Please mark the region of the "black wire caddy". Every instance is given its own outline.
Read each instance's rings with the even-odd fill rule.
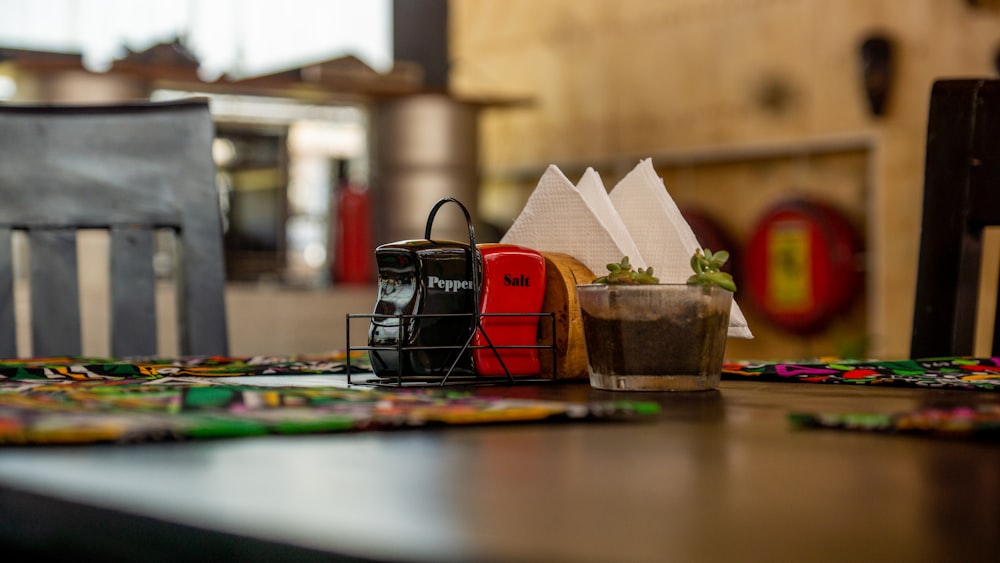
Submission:
[[[482,255],[477,247],[474,228],[470,213],[462,203],[453,197],[438,200],[429,213],[425,228],[424,239],[430,242],[434,220],[440,208],[449,203],[457,205],[464,215],[468,229],[471,282],[474,297],[469,311],[456,313],[426,313],[366,314],[350,313],[346,315],[346,336],[347,344],[346,375],[348,385],[388,387],[411,387],[536,384],[554,381],[557,373],[557,356],[553,337],[551,344],[542,344],[536,339],[534,344],[495,344],[483,324],[483,320],[490,317],[537,318],[536,326],[543,321],[551,324],[549,334],[555,335],[555,315],[550,312],[481,312],[483,282],[481,278],[483,265]],[[471,331],[460,343],[427,345],[411,343],[411,331],[418,321],[460,321],[467,318]],[[392,344],[373,344],[371,336],[366,346],[351,346],[351,322],[359,319],[367,319],[371,328],[375,323],[388,321],[399,331]],[[548,377],[544,377],[541,368],[532,373],[517,373],[508,368],[500,350],[539,350],[539,354],[549,354],[551,371]],[[478,350],[487,350],[502,368],[502,373],[485,375],[473,371],[456,369],[464,356]],[[356,373],[351,358],[358,352],[366,352],[371,362],[373,354],[387,353],[396,357],[395,366],[389,374],[366,370]],[[406,359],[411,354],[421,354],[444,358],[418,373],[406,369]],[[477,334],[481,336],[485,344],[475,344]]]

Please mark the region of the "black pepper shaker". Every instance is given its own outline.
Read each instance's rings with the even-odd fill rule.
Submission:
[[[371,351],[372,368],[379,377],[443,375],[453,363],[452,373],[474,374],[470,350],[461,348],[468,342],[476,323],[472,313],[477,308],[477,291],[472,273],[473,261],[470,246],[466,243],[424,239],[396,242],[379,246],[375,251],[379,282],[378,296],[369,333],[369,345],[378,348]]]

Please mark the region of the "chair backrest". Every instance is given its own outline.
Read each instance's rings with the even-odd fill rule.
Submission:
[[[910,355],[915,358],[973,355],[983,236],[985,227],[1000,225],[1000,80],[943,80],[935,83],[932,89],[927,130],[921,240]],[[992,354],[1000,354],[1000,332],[994,328]]]
[[[217,355],[229,352],[225,309],[222,222],[211,149],[215,130],[206,99],[173,102],[82,106],[0,105],[0,357],[17,357],[13,267],[12,231],[24,231],[27,237],[32,356],[80,355],[81,333],[76,237],[79,229],[106,229],[110,239],[110,343],[113,356],[155,355],[157,351],[154,256],[154,235],[159,228],[175,232],[178,351],[185,355]]]

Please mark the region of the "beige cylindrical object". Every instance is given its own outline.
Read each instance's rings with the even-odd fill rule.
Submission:
[[[479,185],[478,162],[478,114],[474,105],[457,101],[445,95],[428,94],[402,97],[381,102],[376,109],[376,124],[374,184],[376,201],[376,239],[379,244],[393,241],[422,238],[428,214],[437,201],[446,197],[457,198],[475,217]],[[468,241],[468,227],[462,214],[449,208],[435,218],[433,238]]]
[[[553,313],[555,322],[554,333],[551,319],[543,317],[539,326],[539,342],[545,346],[555,345],[554,353],[556,365],[554,377],[558,379],[585,379],[589,377],[581,313],[577,300],[576,285],[590,283],[596,276],[584,265],[568,254],[548,252],[541,252],[546,262],[546,292],[542,307],[542,313]],[[553,377],[553,353],[546,349],[540,353],[542,377]]]

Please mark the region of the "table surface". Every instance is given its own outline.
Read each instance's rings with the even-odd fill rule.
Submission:
[[[0,539],[14,550],[90,551],[109,560],[156,552],[167,559],[193,549],[245,559],[267,556],[337,554],[354,558],[425,561],[607,561],[830,560],[967,561],[1000,559],[1000,446],[996,443],[842,431],[793,429],[786,418],[790,411],[853,412],[895,412],[936,403],[1000,400],[993,393],[727,381],[717,391],[688,394],[615,393],[592,390],[586,383],[478,388],[477,393],[564,399],[636,398],[660,402],[662,414],[643,422],[573,422],[460,427],[117,446],[6,448],[0,450],[0,527],[9,530]]]

